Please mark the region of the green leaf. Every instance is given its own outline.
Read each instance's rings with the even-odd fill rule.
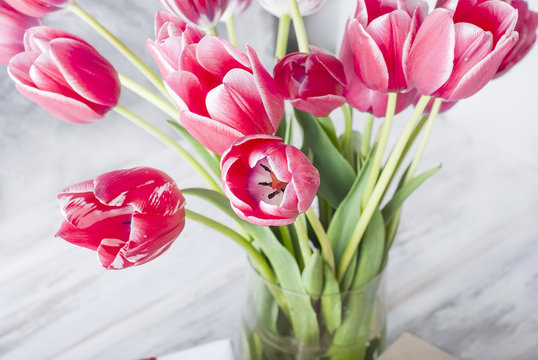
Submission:
[[[308,294],[315,296],[319,296],[323,289],[323,260],[319,250],[316,250],[310,258],[303,271],[302,276],[303,283]]]
[[[340,288],[342,292],[348,291],[351,287],[353,283],[353,281],[355,277],[357,267],[358,257],[358,253],[355,253],[346,271],[342,280]]]
[[[359,258],[356,276],[354,281],[353,288],[358,288],[371,281],[380,271],[384,256],[385,240],[385,224],[381,213],[378,209],[373,215],[361,242],[359,253]]]
[[[318,170],[320,174],[321,182],[318,192],[324,196],[331,204],[335,208],[340,204],[353,184],[355,177],[355,173],[352,167],[345,159],[334,145],[325,131],[314,117],[310,114],[295,109],[295,116],[303,131],[303,143],[302,150],[307,156],[311,157],[313,164]]]
[[[386,223],[390,222],[397,211],[403,204],[406,199],[423,183],[440,169],[440,166],[438,166],[417,176],[405,185],[401,186],[395,193],[393,197],[384,207],[382,211],[384,219]]]
[[[224,212],[232,217],[245,231],[249,233],[268,259],[275,273],[281,287],[292,292],[283,292],[286,304],[282,304],[284,299],[275,298],[281,307],[286,310],[289,315],[297,340],[309,345],[315,345],[319,340],[319,329],[315,312],[308,296],[298,296],[294,293],[307,294],[303,285],[300,271],[298,265],[292,255],[278,240],[269,227],[263,227],[249,223],[238,218],[230,207],[228,199],[222,194],[211,190],[194,188],[182,190],[183,193],[199,197],[212,203]]]
[[[372,165],[372,155],[355,180],[349,192],[337,209],[328,228],[327,235],[333,249],[336,263],[339,262],[350,239],[361,213],[360,206],[369,173]]]
[[[204,162],[215,175],[219,178],[221,174],[219,161],[217,159],[206,147],[201,144],[194,138],[188,132],[185,128],[176,122],[168,120],[167,122],[184,138],[197,153]]]
[[[341,148],[340,142],[336,133],[336,130],[332,121],[330,117],[314,117],[319,123],[319,124],[333,144],[340,152]]]
[[[331,268],[326,264],[324,264],[324,271],[325,283],[323,289],[321,300],[321,308],[322,316],[326,325],[327,330],[332,334],[341,325],[342,317],[342,300],[340,294],[340,290],[338,282]]]

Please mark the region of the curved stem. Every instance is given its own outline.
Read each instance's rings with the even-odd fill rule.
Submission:
[[[291,19],[288,14],[284,14],[279,18],[279,22],[277,38],[276,46],[275,51],[275,56],[277,61],[281,60],[282,58],[286,56]]]
[[[121,73],[118,73],[120,80],[121,84],[125,86],[125,87],[146,100],[158,108],[171,117],[175,120],[177,120],[179,116],[179,113],[177,109],[167,101],[157,95],[142,85],[130,78]]]
[[[193,211],[185,209],[186,217],[202,224],[215,230],[228,237],[245,250],[256,270],[268,281],[272,283],[276,281],[273,273],[263,256],[241,235],[228,227],[216,221]]]
[[[151,124],[121,105],[117,105],[113,110],[134,123],[168,146],[183,158],[206,182],[210,187],[212,189],[221,193],[222,191],[219,186],[207,171],[202,166],[197,160],[172,138]]]
[[[394,172],[405,149],[407,143],[412,134],[414,129],[430,99],[430,96],[422,96],[419,101],[411,117],[405,127],[388,159],[379,179],[363,211],[347,245],[340,262],[338,266],[337,276],[339,281],[341,281],[360,243],[370,221],[382,198],[385,191],[389,184]]]
[[[333,251],[328,239],[327,235],[322,225],[317,216],[311,207],[305,213],[317,237],[321,247],[323,257],[334,273],[335,269],[335,263]]]
[[[304,53],[309,53],[308,38],[306,30],[302,16],[301,16],[297,0],[289,0],[289,5],[291,12],[291,17],[293,21],[294,26],[298,44],[300,51]]]
[[[385,119],[382,126],[380,133],[379,141],[373,162],[372,168],[367,180],[365,187],[364,194],[362,198],[361,207],[364,207],[368,201],[371,194],[378,180],[378,177],[381,170],[381,165],[390,134],[391,129],[396,107],[397,93],[389,93]]]
[[[120,40],[88,13],[77,4],[75,2],[67,8],[93,28],[117,49],[121,53],[163,94],[168,97],[168,94],[161,79],[138,57],[124,44]]]
[[[370,150],[370,142],[373,124],[374,119],[374,115],[369,113],[366,121],[362,139],[361,146],[361,156],[366,157],[368,153]]]
[[[237,47],[238,45],[236,30],[235,26],[234,17],[235,16],[231,15],[226,18],[225,22],[227,30],[228,38],[229,42],[233,45]]]

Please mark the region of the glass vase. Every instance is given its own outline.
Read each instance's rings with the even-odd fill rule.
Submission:
[[[384,299],[383,272],[359,288],[336,294],[314,296],[288,291],[266,281],[250,267],[247,296],[243,311],[242,351],[244,360],[276,360],[280,359],[293,360],[375,360],[386,347],[386,311]],[[308,342],[300,341],[295,334],[294,327],[290,320],[288,303],[303,303],[307,300],[316,314],[317,326],[312,326]]]

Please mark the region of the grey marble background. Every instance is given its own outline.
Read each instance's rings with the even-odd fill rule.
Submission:
[[[121,272],[106,272],[99,268],[95,255],[53,238],[61,219],[54,197],[63,187],[118,168],[153,166],[168,172],[182,188],[197,185],[200,181],[174,154],[126,120],[113,113],[97,123],[84,126],[65,123],[54,118],[18,94],[4,70],[0,70],[0,359],[132,359],[164,354],[220,338],[237,338],[244,276],[244,255],[235,245],[197,225],[189,224],[178,242],[158,260],[141,267]],[[421,168],[428,168],[443,162],[443,170],[409,200],[388,270],[389,340],[408,330],[462,359],[535,360],[538,356],[538,162],[538,91],[538,48],[507,75],[488,84],[484,90],[440,116]],[[149,64],[153,64],[143,41],[153,35],[153,18],[157,0],[127,0],[103,1],[79,0],[80,4],[107,26]],[[271,62],[275,21],[256,4],[238,21],[240,42],[253,44],[268,66]],[[144,79],[95,33],[67,11],[48,17],[44,22],[79,34],[100,50],[121,71],[145,84]],[[329,0],[323,12],[307,19],[314,43],[334,51],[336,35],[347,12],[340,10],[349,4],[342,0]],[[120,102],[165,129],[165,116],[125,90]],[[219,217],[209,206],[192,201],[192,208]],[[395,122],[395,133],[403,127],[407,112]]]

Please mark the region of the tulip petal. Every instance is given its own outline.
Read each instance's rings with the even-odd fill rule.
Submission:
[[[248,70],[250,70],[250,65],[248,57],[238,49],[223,39],[213,36],[205,36],[198,44],[196,52],[196,57],[200,65],[209,72],[219,78],[223,78],[231,69],[238,68]]]
[[[337,108],[345,104],[346,100],[343,96],[334,95],[328,94],[330,95],[326,95],[315,97],[315,96],[305,99],[297,98],[291,101],[292,105],[296,108],[303,111],[308,112],[318,117],[322,117],[329,116],[330,113]]]
[[[495,45],[507,31],[513,31],[517,21],[518,15],[517,10],[513,8],[510,4],[502,1],[485,1],[484,3],[478,4],[468,11],[464,12],[460,15],[456,14],[454,18],[455,22],[466,22],[477,26],[485,31],[490,31],[493,35],[493,40]]]
[[[449,78],[453,70],[455,39],[455,28],[449,11],[442,9],[435,9],[430,15],[426,17],[418,31],[410,51],[406,64],[406,72],[408,79],[422,94],[429,95],[441,87]]]
[[[204,101],[206,94],[198,78],[192,73],[185,71],[180,71],[178,72],[173,72],[165,78],[164,84],[173,101],[180,111],[189,111],[204,116],[209,116],[206,106]]]

